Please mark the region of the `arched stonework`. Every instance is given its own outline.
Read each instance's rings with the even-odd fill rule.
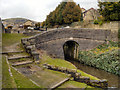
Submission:
[[[103,43],[107,40],[110,40],[111,37],[110,36],[111,31],[109,30],[93,29],[75,29],[69,28],[71,29],[59,29],[45,32],[41,34],[34,36],[30,38],[28,38],[28,42],[29,40],[30,42],[35,44],[35,45],[38,50],[40,49],[44,50],[49,54],[55,56],[57,58],[59,58],[64,59],[64,55],[63,46],[65,43],[66,42],[71,40],[76,42],[78,43],[80,47],[79,46],[79,50],[89,50],[94,48]]]
[[[70,41],[65,42],[63,46],[64,55],[64,59],[67,60],[71,60],[72,58],[72,60],[76,59],[77,61],[78,57],[79,46],[80,45],[76,42],[72,40],[68,40]]]

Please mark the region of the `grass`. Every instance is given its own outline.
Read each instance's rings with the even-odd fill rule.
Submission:
[[[5,66],[3,67],[2,68],[2,88],[16,88],[16,83],[14,81],[13,77],[10,76],[9,72],[8,68],[9,70],[8,64],[7,64],[5,56],[2,56],[2,66]]]
[[[66,82],[62,85],[58,88],[86,88],[87,86],[87,84],[82,83],[74,81],[70,81]]]
[[[33,83],[31,82],[33,81],[31,81],[26,77],[23,75],[19,73],[15,70],[12,68],[11,69],[12,73],[17,86],[17,88],[41,88],[39,87]]]
[[[71,81],[66,82],[55,90],[59,89],[58,90],[61,88],[72,88],[79,89],[82,90],[80,89],[91,90],[101,90],[103,89],[92,87],[93,86],[88,86],[87,84],[74,81],[73,81],[69,80]]]
[[[46,55],[43,55],[42,59],[41,64],[46,63],[54,66],[63,67],[70,69],[76,69],[76,67],[71,63],[65,60],[59,59],[54,59]]]
[[[2,37],[2,41],[3,51],[5,46],[6,47],[14,44],[20,42],[22,38],[26,38],[29,37],[22,34],[15,34],[17,33],[10,34],[6,34],[8,33],[4,34],[3,32]]]
[[[98,78],[86,73],[80,70],[77,70],[77,72],[81,73],[82,76],[88,77],[92,80],[101,80],[99,79]]]
[[[73,64],[65,60],[59,59],[53,59],[46,55],[43,55],[43,59],[42,57],[43,61],[42,59],[41,64],[46,63],[47,63],[54,66],[63,67],[71,69],[77,69]],[[101,80],[99,79],[98,78],[84,72],[80,70],[77,70],[77,72],[81,73],[82,76],[90,77],[91,80]]]

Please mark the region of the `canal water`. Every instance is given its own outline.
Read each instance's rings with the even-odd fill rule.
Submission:
[[[108,80],[108,84],[110,84],[107,86],[112,87],[116,87],[116,88],[120,87],[120,77],[119,77],[116,75],[110,73],[103,70],[98,69],[82,64],[78,63],[80,62],[73,61],[69,61],[72,63],[79,69],[87,73],[96,77],[100,79],[107,79]]]

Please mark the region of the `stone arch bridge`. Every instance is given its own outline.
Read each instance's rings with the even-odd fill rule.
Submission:
[[[70,51],[70,47],[74,47],[73,48],[74,49],[72,53],[74,54],[76,54],[72,56],[74,57],[77,56],[79,50],[89,50],[94,48],[101,44],[103,44],[106,40],[110,40],[110,35],[111,31],[109,30],[93,29],[84,29],[82,28],[78,29],[71,28],[67,29],[58,29],[44,32],[44,33],[39,34],[27,39],[30,43],[30,45],[35,45],[35,46],[39,51],[39,49],[44,50],[50,55],[55,56],[53,57],[58,58],[65,59],[65,53],[66,55],[68,54],[70,55],[71,53],[66,53],[72,51],[72,49]]]

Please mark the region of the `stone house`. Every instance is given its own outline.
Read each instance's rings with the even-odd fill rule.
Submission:
[[[34,23],[31,21],[29,20],[25,22],[24,25],[29,26],[34,26]]]
[[[85,8],[81,8],[82,12],[82,13],[86,11],[86,9]]]
[[[88,22],[93,21],[96,19],[98,19],[96,18],[100,16],[99,12],[95,9],[93,8],[91,8],[87,10],[83,9],[82,10],[83,16],[83,20]]]

